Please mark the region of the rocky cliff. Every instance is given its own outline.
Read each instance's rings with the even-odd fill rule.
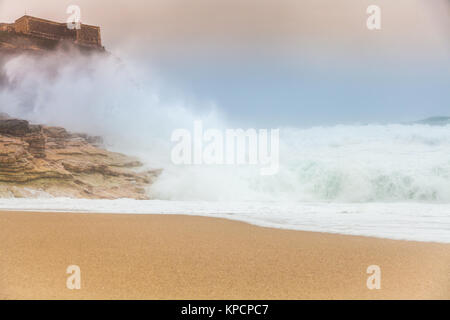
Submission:
[[[146,199],[145,189],[159,174],[159,170],[147,171],[138,171],[142,164],[137,160],[121,154],[108,151],[101,147],[101,138],[80,134],[71,133],[60,127],[53,127],[41,125],[34,125],[24,120],[10,118],[6,115],[0,113],[0,197],[20,197],[49,196],[87,198],[104,198],[108,199],[125,198]]]

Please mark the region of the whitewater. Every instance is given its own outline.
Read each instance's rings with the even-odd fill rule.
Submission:
[[[241,221],[264,227],[378,237],[393,239],[450,243],[450,126],[431,126],[424,124],[392,124],[388,125],[344,125],[303,129],[296,128],[282,129],[280,135],[280,169],[278,174],[271,176],[261,176],[258,169],[252,166],[176,166],[166,163],[159,179],[147,189],[147,194],[154,200],[97,200],[54,198],[38,193],[35,199],[0,199],[0,209],[8,210],[107,213],[138,214],[181,214],[223,218]]]
[[[60,212],[112,213],[131,214],[179,214],[223,218],[245,222],[264,227],[309,231],[369,236],[392,239],[450,243],[450,204],[385,203],[311,203],[267,202],[227,202],[193,201],[141,200],[124,199],[112,200],[95,200],[62,198],[50,199],[41,199],[0,199],[0,209],[5,210]]]
[[[181,128],[190,129],[196,120],[201,120],[206,128],[223,129],[240,127],[223,119],[223,110],[216,106],[201,109],[180,99],[166,100],[161,97],[152,77],[135,71],[124,71],[123,64],[114,59],[101,60],[82,58],[78,61],[59,54],[42,58],[38,63],[29,57],[17,57],[4,66],[3,81],[9,84],[8,90],[0,91],[1,111],[34,122],[63,126],[70,130],[103,136],[108,149],[136,156],[145,164],[145,168],[163,168],[162,175],[146,190],[150,200],[96,200],[52,198],[36,189],[36,197],[32,199],[0,199],[0,210],[11,210],[145,214],[184,214],[226,218],[268,227],[381,237],[385,238],[450,243],[450,125],[433,126],[426,123],[406,124],[346,124],[307,128],[280,128],[280,165],[278,173],[272,176],[261,176],[259,166],[244,165],[238,166],[174,165],[170,158],[172,144],[170,140],[172,131]]]

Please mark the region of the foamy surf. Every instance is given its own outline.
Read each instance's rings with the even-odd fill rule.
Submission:
[[[125,67],[115,59],[77,58],[57,54],[40,58],[37,64],[35,58],[23,56],[15,58],[4,66],[4,75],[11,85],[9,90],[1,91],[2,112],[37,123],[47,123],[65,127],[69,130],[103,136],[109,149],[138,157],[148,168],[163,168],[162,174],[146,191],[152,201],[47,199],[37,194],[38,199],[0,199],[0,209],[23,210],[155,214],[187,214],[229,218],[263,226],[310,231],[317,231],[423,241],[450,242],[450,126],[444,118],[408,124],[341,125],[307,128],[280,128],[280,171],[274,176],[261,176],[258,167],[246,166],[176,166],[170,158],[172,145],[170,138],[173,131],[179,128],[189,129],[197,119],[202,121],[207,129],[240,128],[235,124],[225,121],[220,108],[192,105],[180,97],[168,100],[162,98],[152,76],[145,73],[139,64]],[[79,72],[87,67],[90,73]],[[72,92],[84,92],[74,96]],[[54,73],[47,70],[59,70]]]
[[[400,203],[320,203],[270,202],[224,202],[194,201],[138,200],[125,199],[111,200],[98,200],[55,198],[41,199],[0,199],[0,210],[106,213],[121,214],[180,214],[223,218],[241,221],[260,226],[286,229],[378,237],[383,238],[446,243],[450,243],[450,204]]]

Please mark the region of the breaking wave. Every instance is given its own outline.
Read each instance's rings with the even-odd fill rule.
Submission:
[[[224,111],[210,103],[189,102],[181,96],[170,95],[154,74],[139,66],[125,65],[119,60],[112,57],[70,57],[66,54],[56,53],[45,57],[20,56],[9,60],[2,67],[2,88],[0,92],[0,111],[36,122],[64,126],[71,130],[103,135],[109,148],[138,156],[150,167],[164,167],[162,175],[147,191],[153,199],[174,200],[299,201],[354,202],[450,202],[450,125],[432,126],[425,124],[352,125],[306,128],[280,128],[280,168],[278,174],[271,176],[260,176],[258,168],[251,166],[173,166],[170,160],[170,133],[177,128],[192,128],[193,120],[202,120],[206,128],[237,128],[223,120]]]
[[[303,129],[282,129],[280,133],[280,170],[275,176],[260,176],[257,171],[250,168],[188,168],[184,170],[166,171],[151,189],[156,197],[165,199],[186,200],[202,199],[209,200],[244,200],[374,202],[414,201],[427,202],[450,202],[450,126],[440,127],[432,127],[425,125],[367,125],[365,126],[340,126]]]

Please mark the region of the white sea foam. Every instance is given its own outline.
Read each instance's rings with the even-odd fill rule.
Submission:
[[[124,213],[179,213],[225,217],[267,226],[304,230],[334,232],[402,239],[450,242],[450,125],[432,126],[426,124],[348,125],[308,128],[280,128],[280,170],[275,176],[260,176],[258,167],[246,166],[174,166],[170,160],[170,137],[173,130],[180,128],[190,129],[195,120],[202,120],[206,128],[238,128],[221,120],[220,112],[213,108],[205,112],[180,98],[168,100],[161,98],[155,81],[151,75],[123,65],[113,58],[68,57],[58,53],[54,56],[47,56],[36,62],[33,57],[17,57],[6,64],[3,71],[3,81],[7,83],[7,89],[0,92],[1,111],[39,123],[48,123],[64,126],[73,131],[81,131],[104,136],[109,148],[139,157],[147,166],[164,168],[162,174],[148,190],[148,194],[154,201],[113,200],[27,199],[0,199],[0,209],[75,211]]]
[[[49,198],[47,199],[0,199],[0,209],[7,210],[76,212],[140,214],[182,214],[224,218],[242,221],[261,226],[298,230],[370,236],[385,238],[450,243],[450,204],[390,203],[318,203],[268,202],[218,202],[196,201],[134,200],[127,199],[111,200],[87,200],[60,198]]]
[[[73,131],[84,131],[104,137],[110,149],[137,156],[149,167],[160,167],[165,170],[148,191],[151,198],[164,200],[247,201],[265,201],[406,202],[410,201],[450,203],[450,126],[432,126],[424,124],[348,125],[307,128],[280,128],[280,168],[278,174],[271,176],[261,176],[258,168],[254,166],[174,166],[171,161],[171,133],[178,128],[192,129],[195,120],[202,120],[205,129],[240,128],[223,120],[216,107],[202,113],[196,104],[188,103],[181,97],[162,100],[157,80],[147,72],[142,72],[138,66],[126,65],[111,57],[75,57],[59,53],[38,58],[21,56],[8,61],[4,67],[4,77],[8,85],[6,90],[0,90],[0,110],[39,123],[49,123],[64,126]]]
[[[266,177],[260,176],[253,167],[182,167],[174,168],[170,166],[149,190],[152,196],[159,199],[180,200],[297,201],[370,202],[433,202],[450,203],[450,126],[435,127],[426,125],[361,125],[308,128],[310,129],[285,128],[280,131],[280,169],[277,175]]]

